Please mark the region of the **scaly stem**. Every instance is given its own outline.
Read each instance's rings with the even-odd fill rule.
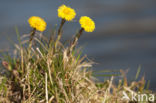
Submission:
[[[30,34],[29,44],[28,51],[28,57],[30,57],[30,53],[32,45],[32,43],[34,36],[36,32],[36,29],[34,27],[32,31]]]
[[[60,26],[58,30],[58,36],[55,43],[55,49],[57,46],[58,41],[61,39],[62,34],[62,30],[63,26],[66,21],[67,20],[63,19],[62,18]]]
[[[34,27],[30,35],[29,43],[31,44],[35,34],[36,30]]]
[[[70,54],[75,47],[78,41],[78,40],[82,34],[84,30],[85,29],[81,28],[74,38],[74,40],[72,42],[70,47],[68,51],[68,56]]]

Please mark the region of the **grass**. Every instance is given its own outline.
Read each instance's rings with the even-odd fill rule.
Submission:
[[[90,68],[92,68],[93,62],[87,59],[87,57],[82,55],[82,51],[75,48],[77,41],[75,36],[72,43],[65,47],[60,41],[61,36],[60,34],[59,38],[54,37],[56,30],[54,30],[52,35],[50,39],[42,35],[39,36],[40,33],[37,32],[36,31],[32,41],[26,38],[30,35],[24,35],[20,37],[17,28],[16,31],[18,35],[19,44],[15,44],[15,54],[13,58],[7,54],[1,59],[2,63],[2,67],[6,72],[0,75],[0,103],[139,103],[138,101],[124,100],[122,98],[124,90],[131,97],[131,92],[140,93],[145,93],[149,94],[153,92],[145,88],[145,83],[144,76],[141,80],[137,81],[138,76],[141,69],[138,70],[135,81],[129,82],[126,77],[126,72],[122,70],[120,71],[122,78],[118,83],[114,84],[113,81],[115,77],[111,75],[110,79],[103,82],[99,82],[95,81],[93,74]],[[148,101],[142,101],[141,103],[148,103]]]

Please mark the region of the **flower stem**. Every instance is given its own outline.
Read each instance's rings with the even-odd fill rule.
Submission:
[[[36,32],[36,29],[34,27],[32,31],[30,34],[29,44],[28,51],[28,59],[30,57],[30,53],[32,45],[32,41]]]
[[[64,19],[62,19],[61,22],[60,26],[58,30],[58,36],[61,36],[62,34],[62,28],[66,20]]]
[[[29,43],[31,44],[35,34],[36,30],[34,27],[30,35]]]
[[[82,34],[84,30],[85,29],[81,28],[74,38],[74,39],[71,44],[70,48],[68,52],[69,55],[75,47],[78,41],[78,40]]]
[[[58,30],[58,36],[55,43],[55,49],[57,46],[58,42],[61,38],[62,34],[62,30],[63,26],[66,21],[67,20],[63,19],[62,18],[60,26]]]

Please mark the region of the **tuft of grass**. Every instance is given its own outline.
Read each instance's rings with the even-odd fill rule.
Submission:
[[[35,36],[31,42],[27,39],[27,35],[19,36],[18,30],[16,27],[16,31],[18,35],[19,44],[15,44],[14,58],[8,55],[2,58],[2,63],[3,67],[7,72],[8,76],[4,74],[0,76],[0,102],[3,103],[136,103],[136,101],[124,100],[122,98],[124,90],[129,96],[131,92],[151,93],[151,91],[145,89],[145,81],[143,77],[140,81],[135,81],[128,83],[126,76],[126,72],[122,70],[120,71],[123,78],[116,84],[113,83],[114,77],[112,76],[109,80],[102,82],[95,82],[92,71],[90,69],[92,66],[93,62],[87,59],[86,56],[82,56],[82,52],[75,48],[77,43],[77,39],[70,45],[66,47],[60,41],[60,37],[55,39],[51,35],[50,39],[36,32]],[[57,32],[53,29],[53,35]],[[139,73],[137,73],[137,78]]]

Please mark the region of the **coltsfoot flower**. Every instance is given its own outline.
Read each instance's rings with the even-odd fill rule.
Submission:
[[[81,23],[81,28],[82,28],[87,32],[93,32],[95,28],[95,24],[93,20],[89,17],[85,16],[82,16],[79,21],[80,25]]]
[[[70,21],[74,19],[76,15],[76,14],[75,10],[65,5],[61,5],[58,9],[58,17],[59,17],[68,21]]]
[[[43,32],[46,28],[46,22],[44,21],[45,20],[37,16],[33,16],[29,18],[28,21],[31,27],[34,28],[39,31]]]

